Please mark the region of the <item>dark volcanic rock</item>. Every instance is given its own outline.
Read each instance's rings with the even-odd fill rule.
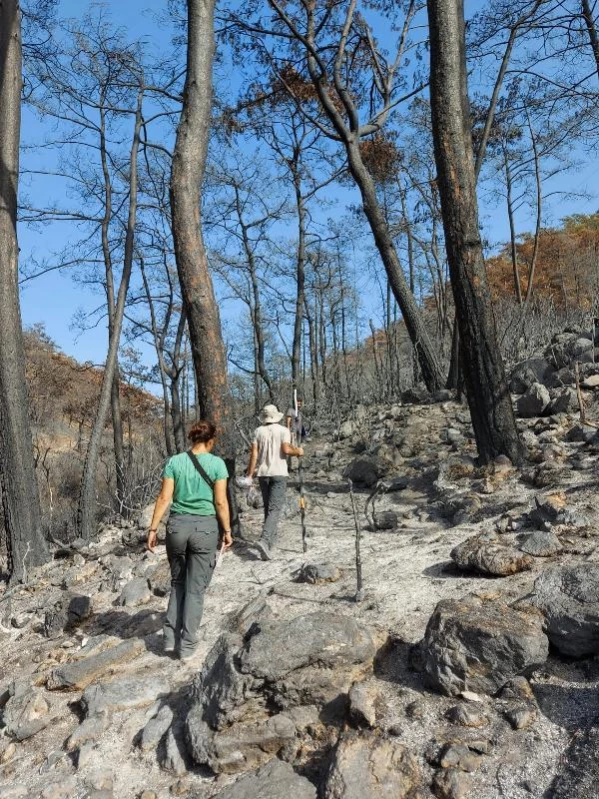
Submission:
[[[546,631],[550,641],[560,652],[568,656],[583,657],[599,654],[599,565],[588,563],[566,566],[549,569],[542,573],[535,583],[534,593],[531,601],[544,614]]]
[[[305,778],[295,773],[290,765],[279,760],[275,759],[256,771],[241,778],[231,786],[218,793],[214,799],[317,799],[316,787]]]
[[[422,783],[422,776],[416,759],[408,749],[393,738],[387,739],[372,733],[345,733],[341,737],[334,754],[325,784],[324,799],[417,799]]]
[[[533,561],[529,555],[513,547],[505,545],[493,534],[481,534],[468,539],[451,551],[450,556],[459,568],[480,573],[499,576],[505,576],[517,573],[531,568]]]
[[[544,662],[548,654],[548,641],[541,627],[541,620],[536,613],[515,610],[500,602],[492,601],[485,602],[473,597],[462,600],[444,600],[438,604],[428,624],[421,647],[424,669],[432,686],[446,695],[457,695],[463,691],[492,694],[502,687],[508,679]]]

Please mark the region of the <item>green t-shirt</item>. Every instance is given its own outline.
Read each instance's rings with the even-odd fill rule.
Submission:
[[[216,514],[212,489],[197,471],[191,459],[187,453],[181,453],[170,458],[164,469],[163,478],[173,478],[175,482],[173,502],[171,508],[171,513],[203,515],[212,516]],[[226,465],[222,459],[211,454],[208,453],[196,456],[209,477],[215,481],[229,478]]]

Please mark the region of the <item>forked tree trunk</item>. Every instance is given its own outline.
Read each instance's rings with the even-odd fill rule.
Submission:
[[[212,69],[215,46],[214,37],[214,0],[187,0],[187,70],[182,111],[178,127],[172,165],[170,190],[174,247],[184,306],[188,322],[191,346],[198,389],[197,399],[201,415],[215,423],[219,431],[218,452],[227,462],[232,477],[234,472],[235,450],[234,423],[228,384],[226,352],[222,336],[219,312],[214,292],[201,226],[201,191],[205,170],[212,106]],[[232,507],[234,523],[237,527],[235,508]],[[230,501],[235,499],[231,490]]]
[[[516,463],[522,462],[523,450],[518,434],[503,364],[499,349],[479,230],[475,172],[472,147],[465,50],[465,32],[463,0],[428,0],[431,62],[431,80],[430,89],[435,153],[447,252],[462,354],[461,358],[466,392],[480,459],[484,464],[502,453]]]
[[[138,155],[140,144],[140,134],[142,123],[142,94],[140,90],[138,100],[130,158],[129,205],[122,274],[114,311],[112,329],[97,410],[85,459],[77,513],[78,532],[81,538],[88,539],[94,535],[96,518],[96,485],[97,469],[103,435],[111,402],[112,391],[118,363],[118,352],[128,290],[133,266],[134,246],[134,239],[137,211]]]
[[[20,10],[18,0],[0,0],[0,485],[10,573],[13,581],[26,580],[28,569],[47,561],[48,553],[42,530],[39,498],[34,466],[32,441],[28,415],[28,400],[25,379],[25,360],[22,336],[18,283],[18,248],[16,226],[17,196],[19,169],[20,111],[22,78]]]

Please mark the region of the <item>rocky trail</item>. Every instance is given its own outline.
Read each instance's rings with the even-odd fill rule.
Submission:
[[[599,440],[596,429],[579,424],[577,407],[548,408],[554,391],[576,393],[565,385],[546,389],[548,401],[520,421],[530,460],[520,471],[501,458],[485,470],[476,467],[468,411],[445,393],[429,404],[407,401],[389,408],[358,408],[333,436],[313,439],[306,460],[308,553],[302,551],[297,487],[293,481],[275,560],[259,561],[250,543],[259,533],[261,512],[251,492],[243,510],[244,537],[223,560],[207,593],[200,648],[195,659],[184,664],[162,653],[161,618],[170,584],[163,545],[152,555],[144,550],[144,522],[102,530],[97,541],[56,551],[54,561],[31,576],[30,584],[0,594],[0,714],[0,799],[117,799],[183,797],[233,799],[391,799],[501,799],[594,797],[599,779],[599,510],[597,505]],[[355,532],[347,476],[354,481],[362,539],[364,597],[356,603]],[[520,398],[541,393],[538,364],[520,370]],[[591,419],[594,407],[594,362],[584,375]],[[381,477],[385,484],[373,502],[366,502]]]

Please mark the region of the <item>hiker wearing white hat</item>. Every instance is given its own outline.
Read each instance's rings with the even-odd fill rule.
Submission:
[[[301,457],[304,453],[303,448],[292,446],[290,431],[280,423],[284,416],[274,404],[264,406],[259,416],[260,426],[255,430],[250,452],[250,460],[247,476],[251,478],[257,474],[264,502],[264,521],[262,534],[257,546],[263,560],[269,560],[276,541],[278,522],[284,506],[286,488],[288,477],[287,456]]]

